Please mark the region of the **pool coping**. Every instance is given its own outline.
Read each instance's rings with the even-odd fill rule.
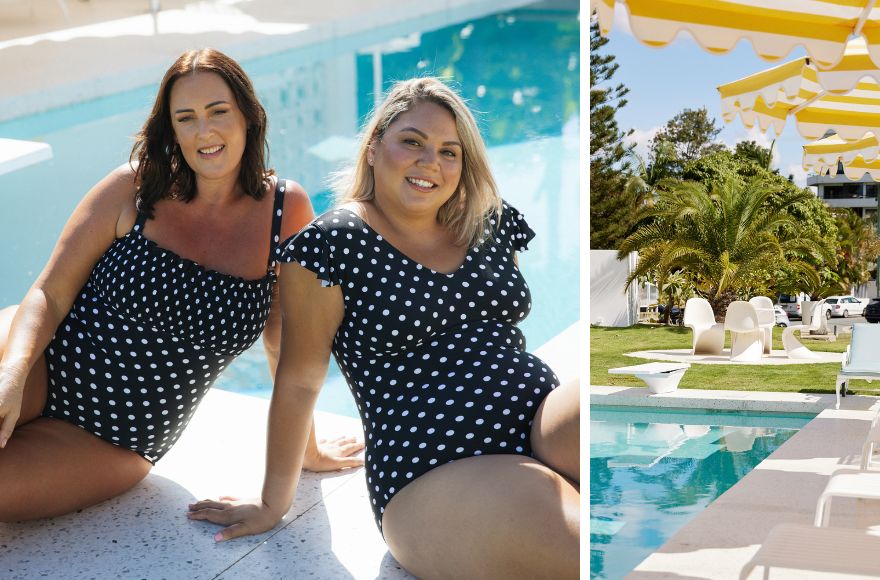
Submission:
[[[703,510],[635,568],[626,578],[638,580],[697,578],[713,579],[738,578],[741,569],[758,549],[773,526],[782,523],[812,524],[816,503],[831,474],[838,469],[857,466],[861,448],[871,420],[880,408],[880,398],[871,396],[850,396],[843,400],[840,411],[834,409],[835,395],[818,394],[685,389],[666,394],[648,395],[646,388],[632,387],[590,386],[590,405],[616,405],[649,408],[695,408],[773,412],[818,412],[817,416],[733,486]],[[867,529],[880,524],[880,502],[840,499],[834,503],[831,526]],[[833,578],[837,575],[812,576],[799,571],[794,575],[778,574],[779,570],[774,570],[774,577],[809,578]],[[764,570],[756,569],[748,578],[759,578]]]
[[[649,394],[646,387],[590,385],[590,405],[606,405],[644,407],[702,409],[740,411],[800,413],[819,413],[835,405],[836,399],[834,394],[759,391],[714,390],[700,389],[678,389],[669,393]],[[860,399],[861,395],[850,395],[847,399],[854,401]],[[865,396],[874,401],[875,397]]]

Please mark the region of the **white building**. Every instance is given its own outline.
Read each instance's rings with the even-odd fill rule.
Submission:
[[[857,181],[850,180],[840,170],[835,177],[827,176],[810,175],[807,179],[807,185],[817,187],[817,194],[829,207],[836,208],[842,207],[851,208],[862,217],[875,218],[878,206],[877,198],[879,185],[867,174]]]

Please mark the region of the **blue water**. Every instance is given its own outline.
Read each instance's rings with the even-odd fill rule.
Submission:
[[[503,197],[525,214],[537,237],[519,261],[534,294],[532,315],[521,325],[532,350],[578,320],[579,196],[578,191],[579,39],[578,3],[573,0],[543,3],[441,27],[421,18],[402,39],[392,36],[364,39],[361,47],[351,40],[317,48],[298,49],[242,62],[269,114],[270,165],[282,176],[299,181],[310,193],[317,213],[328,208],[330,201],[325,179],[352,154],[361,123],[373,105],[376,94],[396,80],[427,74],[442,75],[458,88],[475,111],[489,148],[490,160]],[[45,263],[63,225],[82,195],[113,168],[127,161],[134,135],[146,117],[158,86],[158,77],[153,85],[1,123],[1,136],[47,142],[53,147],[54,159],[0,177],[0,198],[3,204],[0,232],[0,306],[18,303]],[[267,397],[271,395],[271,381],[260,343],[239,358],[216,383],[221,388]],[[355,416],[356,408],[335,364],[331,364],[330,374],[318,402],[318,409]],[[374,71],[381,70],[381,82],[374,85]]]
[[[590,578],[620,579],[627,574],[644,559],[655,551],[691,519],[744,476],[814,417],[807,414],[765,414],[695,410],[640,410],[629,407],[592,406],[590,416]]]

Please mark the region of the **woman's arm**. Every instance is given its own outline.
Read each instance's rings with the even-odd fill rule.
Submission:
[[[324,288],[314,274],[295,263],[281,266],[280,291],[282,314],[281,354],[277,369],[268,422],[267,460],[262,497],[258,502],[243,502],[203,501],[191,505],[188,516],[193,519],[210,521],[228,526],[214,537],[218,541],[264,532],[277,525],[292,505],[308,441],[314,405],[327,371],[334,336],[343,318],[344,308],[340,286]]]
[[[312,422],[304,458],[303,468],[316,472],[331,471],[363,465],[362,458],[352,456],[363,449],[363,443],[356,437],[342,437],[328,441],[318,442],[313,420]],[[297,233],[314,219],[314,211],[309,197],[303,188],[296,182],[285,180],[284,209],[280,238],[284,240]],[[280,353],[281,329],[281,310],[277,284],[263,335],[263,343],[271,377],[275,377]]]
[[[94,266],[116,237],[121,221],[130,218],[133,224],[135,187],[133,170],[123,165],[102,180],[87,193],[65,225],[47,264],[22,301],[13,320],[0,366],[0,447],[4,447],[12,433],[20,412],[24,383],[32,368],[51,340],[57,327],[69,311],[78,293],[84,285]]]

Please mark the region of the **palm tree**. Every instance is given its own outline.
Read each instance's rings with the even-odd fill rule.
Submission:
[[[855,212],[848,208],[841,208],[834,211],[835,218],[838,230],[838,254],[835,272],[839,277],[839,288],[836,293],[850,294],[852,287],[865,283],[871,278],[875,265],[875,261],[880,253],[880,241],[873,227],[870,222],[858,216]]]
[[[660,189],[667,188],[674,179],[675,165],[677,161],[674,145],[667,141],[659,141],[652,151],[649,159],[647,160],[631,149],[629,153],[630,158],[635,161],[636,171],[627,177],[625,188],[631,199],[639,199],[641,204],[652,205]]]
[[[653,273],[656,277],[658,286],[664,287],[669,274],[682,270],[694,281],[698,292],[709,300],[717,317],[722,318],[727,306],[744,289],[755,286],[772,274],[778,264],[785,262],[789,268],[801,272],[805,278],[819,280],[815,268],[806,260],[810,257],[825,261],[834,260],[834,253],[828,242],[814,232],[802,227],[799,221],[786,212],[787,208],[812,196],[807,190],[777,192],[757,180],[746,182],[731,177],[712,184],[710,192],[698,182],[680,182],[668,191],[660,191],[656,205],[642,210],[641,226],[620,245],[619,256],[623,257],[631,251],[639,251],[640,257],[636,269],[630,274],[627,285],[638,277]]]
[[[694,291],[694,285],[684,271],[677,271],[668,274],[664,279],[664,284],[658,287],[658,292],[660,296],[665,296],[667,300],[663,315],[662,322],[665,324],[669,322],[670,315],[674,306],[678,304],[683,306],[687,299],[693,295]]]

